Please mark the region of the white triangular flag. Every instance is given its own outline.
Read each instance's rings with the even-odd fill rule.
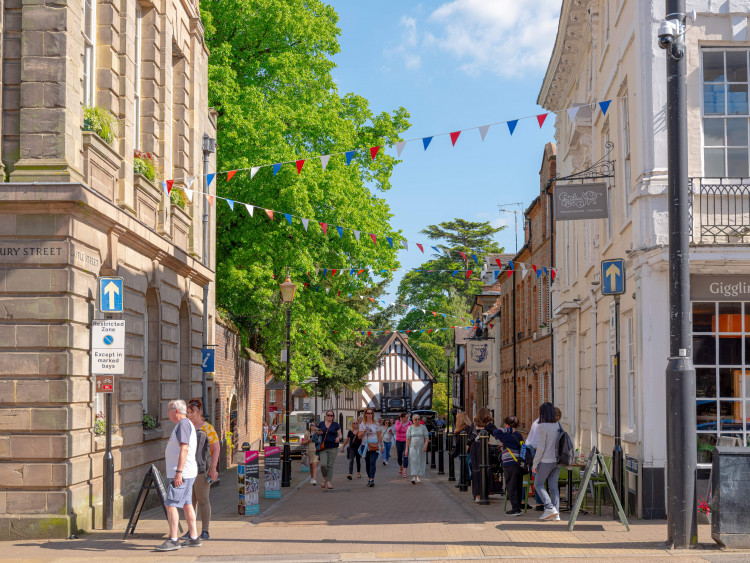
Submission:
[[[194,181],[194,178],[189,178],[187,182],[187,187],[183,188],[183,190],[189,201],[192,203],[193,199],[193,191],[191,187]]]
[[[256,175],[260,168],[261,167],[257,166],[251,168],[251,180]]]
[[[443,248],[444,251],[447,256],[450,257],[451,253],[450,255],[450,249],[446,248]]]
[[[329,294],[330,288],[325,288],[327,294],[328,292]]]
[[[339,271],[339,276],[345,275],[344,274],[345,272],[349,270],[342,269],[340,270]]]
[[[487,125],[479,127],[479,130],[482,141],[484,141],[488,131],[490,127],[490,125]]]
[[[320,268],[318,267],[316,267],[314,268],[316,276],[318,275]]]
[[[362,300],[365,298],[361,295],[359,295],[360,300]]]
[[[328,163],[330,159],[330,155],[321,155],[320,158],[323,171],[325,171]]]
[[[406,142],[407,141],[401,141],[396,143],[397,154],[400,158],[400,156],[405,146]]]
[[[523,263],[520,264],[522,271],[522,279],[525,279],[525,277],[527,274],[527,269],[525,264]]]
[[[245,204],[246,207],[251,217],[253,217],[254,209],[254,207],[253,206],[249,204]]]
[[[353,230],[354,235],[358,243],[360,240],[360,231],[356,230]]]
[[[195,181],[195,180],[194,176],[193,178],[188,178],[186,183],[188,189],[192,189],[192,186]]]
[[[402,239],[402,244],[404,249],[408,250],[408,242],[405,238],[403,241]]]
[[[572,107],[567,110],[569,116],[570,122],[574,122],[577,114],[579,110],[579,107]]]
[[[307,231],[308,229],[309,219],[305,218],[300,218],[301,221],[305,230]]]

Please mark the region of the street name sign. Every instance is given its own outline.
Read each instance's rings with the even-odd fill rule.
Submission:
[[[204,373],[213,373],[215,370],[215,350],[211,348],[202,348],[202,362],[201,366]]]
[[[91,373],[95,375],[123,375],[125,370],[125,356],[124,352],[125,334],[125,320],[93,320],[91,332],[92,336],[91,347],[91,354],[92,360]]]
[[[100,277],[98,280],[99,308],[102,313],[123,313],[123,278],[119,277]]]
[[[617,295],[625,293],[625,259],[616,259],[602,260],[601,265],[602,295]]]

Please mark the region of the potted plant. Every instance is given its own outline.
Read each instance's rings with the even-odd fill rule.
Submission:
[[[697,505],[699,520],[699,522],[711,524],[711,509],[709,500],[703,496],[699,496]]]
[[[110,145],[114,139],[116,131],[118,127],[118,120],[112,113],[105,109],[97,106],[84,106],[84,120],[82,130],[94,132],[104,141]]]
[[[151,430],[156,429],[159,425],[159,421],[154,417],[144,411],[142,419],[142,425],[145,430]]]
[[[153,157],[150,153],[134,150],[134,158],[133,165],[135,174],[141,174],[152,183],[156,179],[156,164]]]

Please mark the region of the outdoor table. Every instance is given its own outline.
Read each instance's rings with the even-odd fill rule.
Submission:
[[[566,501],[567,505],[565,509],[560,511],[567,512],[572,511],[573,502],[572,498],[573,470],[575,468],[580,468],[582,469],[586,467],[586,463],[580,463],[578,461],[567,466],[568,471],[567,476],[567,482]],[[582,510],[585,515],[588,512]]]

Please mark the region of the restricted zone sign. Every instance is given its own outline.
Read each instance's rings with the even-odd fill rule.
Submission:
[[[112,392],[114,380],[111,376],[124,374],[125,364],[124,344],[125,340],[125,320],[93,320],[91,332],[92,337],[91,346],[91,356],[92,360],[91,373],[95,375],[106,375],[111,377],[109,382],[97,379],[97,392]]]

